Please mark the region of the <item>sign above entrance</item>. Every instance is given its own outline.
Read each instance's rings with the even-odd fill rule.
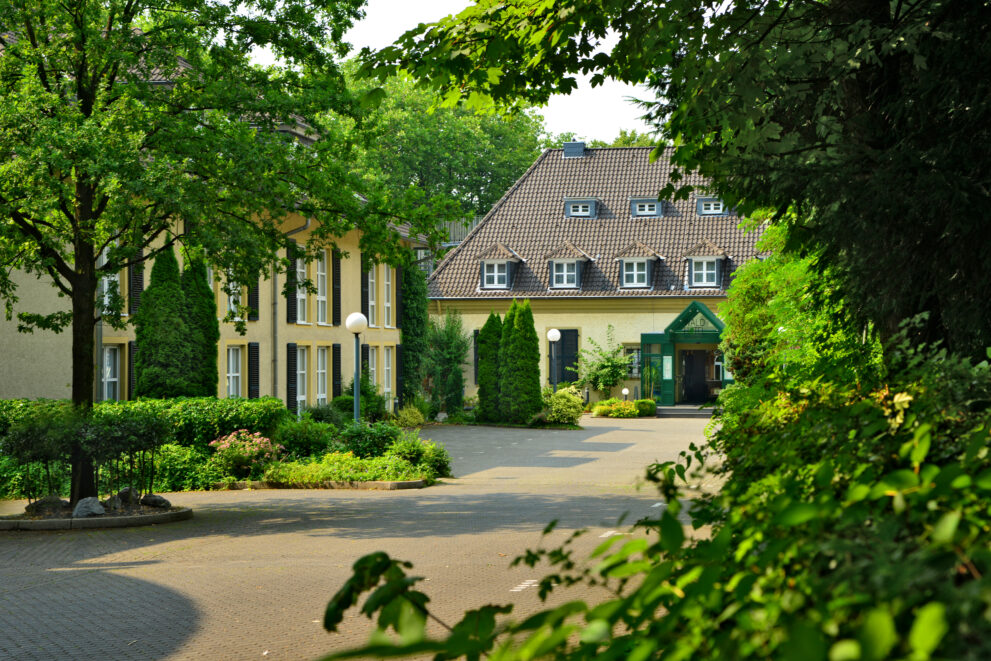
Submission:
[[[715,325],[700,312],[696,312],[693,316],[686,321],[680,331],[690,333],[695,332],[718,331]]]

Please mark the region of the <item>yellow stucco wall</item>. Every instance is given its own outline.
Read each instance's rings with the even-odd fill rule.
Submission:
[[[327,397],[332,398],[332,344],[341,343],[342,384],[346,387],[354,374],[354,335],[344,328],[343,322],[351,312],[359,311],[361,300],[361,273],[357,231],[353,231],[338,240],[338,247],[348,255],[341,262],[341,325],[333,326],[333,274],[331,252],[327,250],[327,319],[325,324],[317,321],[317,296],[313,292],[306,295],[306,323],[287,323],[286,300],[282,293],[286,276],[282,274],[259,282],[259,321],[247,321],[247,333],[239,336],[233,323],[220,323],[221,336],[218,349],[218,396],[227,396],[227,347],[241,346],[241,396],[247,396],[247,346],[249,342],[259,342],[259,376],[260,394],[285,398],[287,342],[308,348],[307,404],[316,404],[316,371],[317,349],[327,347]],[[0,398],[21,397],[69,398],[71,374],[71,334],[67,331],[57,334],[41,330],[29,335],[16,333],[16,321],[0,320]],[[396,269],[379,263],[375,268],[375,296],[377,324],[361,335],[360,342],[378,350],[375,379],[381,391],[389,390],[395,397],[398,365],[395,347],[400,342],[400,331],[396,328],[398,279]],[[15,276],[21,301],[14,311],[48,312],[69,308],[69,299],[56,297],[55,290],[46,282],[19,272]],[[117,345],[120,350],[121,397],[127,397],[127,343],[135,338],[133,327],[120,331],[105,325],[96,331],[104,346]],[[217,280],[213,284],[220,319],[226,314],[228,297]],[[302,218],[291,218],[285,224],[286,231],[305,225]],[[316,262],[306,264],[307,275],[316,284]],[[127,299],[127,273],[120,273],[121,294]],[[309,239],[309,229],[292,235],[301,244]],[[145,288],[149,283],[151,264],[145,263]],[[391,351],[392,369],[386,369],[386,348]],[[391,320],[386,324],[386,300],[391,304]],[[387,277],[391,279],[390,296],[386,297]],[[241,300],[247,301],[246,289]]]
[[[587,340],[592,339],[606,347],[608,326],[614,326],[614,342],[639,348],[642,332],[663,332],[686,307],[696,300],[718,314],[718,307],[725,297],[696,299],[691,297],[625,298],[603,298],[580,299],[530,299],[535,326],[541,345],[541,385],[548,385],[549,361],[549,344],[546,332],[552,328],[578,330],[579,350],[593,348]],[[499,299],[473,300],[432,300],[429,305],[432,318],[441,319],[448,309],[461,312],[465,330],[470,334],[483,326],[491,311],[504,316],[512,301]],[[473,366],[470,361],[465,367],[466,396],[477,395]],[[611,394],[620,398],[623,386],[629,388],[631,400],[640,385],[640,379],[630,379],[616,386]],[[597,393],[589,393],[592,400],[598,399]]]

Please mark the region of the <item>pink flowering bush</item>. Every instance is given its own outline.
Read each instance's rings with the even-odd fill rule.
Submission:
[[[213,441],[209,444],[215,451],[210,461],[217,465],[223,475],[239,479],[258,479],[269,464],[279,459],[285,451],[283,445],[275,444],[268,438],[257,432],[252,433],[245,429],[241,429]]]

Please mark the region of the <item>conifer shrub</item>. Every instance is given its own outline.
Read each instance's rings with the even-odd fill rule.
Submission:
[[[507,421],[512,419],[510,413],[513,387],[512,380],[512,339],[515,332],[515,319],[520,306],[514,298],[507,312],[503,322],[499,345],[498,373],[499,385],[499,420]]]
[[[540,381],[540,362],[539,341],[534,325],[532,312],[528,299],[518,305],[516,314],[513,319],[514,329],[509,342],[507,362],[508,366],[509,392],[508,420],[520,423],[526,423],[542,409],[542,403]]]
[[[190,253],[186,257],[184,268],[180,280],[182,292],[185,299],[184,314],[190,351],[189,379],[191,396],[215,396],[218,391],[218,344],[220,336],[217,307],[213,289],[207,278],[207,268],[202,256]]]
[[[478,333],[478,405],[476,413],[476,419],[485,423],[500,420],[499,352],[503,325],[499,316],[491,311],[488,319]]]

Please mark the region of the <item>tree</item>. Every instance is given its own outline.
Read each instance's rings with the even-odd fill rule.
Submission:
[[[187,396],[196,393],[202,382],[201,374],[192,371],[194,358],[199,358],[194,340],[200,329],[191,330],[187,324],[188,306],[181,284],[178,264],[172,248],[158,253],[151,272],[150,284],[142,294],[141,306],[135,316],[135,332],[137,352],[135,359],[135,397],[165,398]]]
[[[187,253],[181,280],[182,291],[185,298],[184,316],[191,353],[191,362],[189,368],[189,378],[191,385],[191,396],[216,396],[218,388],[218,345],[220,334],[216,301],[212,285],[208,280],[208,274],[203,256],[191,252]]]
[[[745,215],[765,206],[779,211],[774,220],[789,227],[788,245],[816,258],[817,273],[833,269],[837,295],[848,302],[848,313],[864,323],[871,322],[884,339],[892,336],[902,319],[929,313],[918,340],[941,340],[952,351],[982,359],[991,341],[991,306],[979,304],[991,298],[991,272],[986,267],[986,221],[982,212],[991,202],[991,70],[984,64],[991,59],[991,5],[963,0],[911,0],[903,2],[783,0],[701,4],[693,0],[638,3],[579,0],[562,12],[556,4],[532,0],[510,3],[484,0],[457,15],[409,31],[394,46],[366,56],[366,71],[380,76],[402,66],[446,103],[533,105],[576,88],[575,72],[591,72],[593,85],[610,76],[632,83],[647,83],[658,97],[645,108],[663,143],[676,144],[672,161],[681,168],[664,194],[686,194],[684,173],[697,172],[709,179],[714,192]],[[608,34],[619,35],[614,45],[601,49]]]
[[[576,383],[581,386],[588,387],[601,392],[604,398],[609,398],[611,389],[625,379],[628,372],[633,355],[624,355],[622,344],[615,342],[613,325],[609,324],[607,328],[605,347],[601,345],[592,338],[586,338],[593,349],[583,349],[579,352],[577,369],[571,368],[577,375]]]
[[[462,414],[463,410],[464,376],[463,367],[472,340],[465,331],[460,314],[454,311],[448,311],[442,322],[430,319],[427,341],[432,350],[425,356],[425,368],[431,387],[431,399],[438,404],[442,402],[446,411],[449,416]]]
[[[94,391],[94,328],[98,282],[178,244],[203,247],[214,267],[230,275],[230,287],[248,286],[262,273],[287,268],[287,261],[274,259],[284,245],[283,227],[297,217],[313,219],[314,235],[307,254],[353,229],[361,230],[362,250],[398,262],[406,250],[394,228],[398,220],[434,241],[440,237],[427,211],[397,219],[385,191],[367,190],[350,164],[351,145],[339,128],[341,116],[360,119],[367,109],[346,87],[334,58],[344,55],[343,34],[360,13],[361,0],[328,0],[315,3],[197,0],[181,3],[41,0],[31,4],[8,4],[0,8],[0,90],[0,264],[0,290],[9,317],[18,305],[19,328],[57,331],[72,326],[72,401],[81,408],[91,407]],[[47,279],[68,302],[66,309],[48,315],[21,309],[11,273],[15,269]],[[73,450],[72,501],[96,494],[91,461],[78,444]],[[251,63],[252,52],[265,47],[279,58],[277,65],[262,68]]]
[[[477,418],[481,421],[499,421],[500,401],[499,372],[500,362],[499,349],[503,331],[503,324],[501,318],[491,311],[488,319],[479,332],[477,337],[478,365],[478,397],[479,401]]]
[[[634,129],[628,131],[624,129],[620,129],[619,133],[609,146],[614,147],[654,147],[658,145],[658,140],[652,135],[648,133],[640,133]]]
[[[401,401],[409,403],[419,391],[422,383],[422,365],[428,350],[427,338],[428,324],[428,304],[426,283],[424,273],[414,265],[410,265],[402,270],[402,280],[400,284],[402,295],[401,320],[402,362],[400,366],[402,377],[402,390],[400,394]]]
[[[509,419],[513,386],[511,369],[512,357],[512,339],[515,332],[515,318],[518,312],[519,305],[514,298],[503,321],[499,347],[499,412],[503,419]]]
[[[518,307],[512,321],[514,329],[509,342],[509,352],[506,360],[507,378],[509,383],[508,418],[517,423],[526,424],[543,408],[540,386],[540,359],[539,340],[535,327],[529,300],[524,300]]]

